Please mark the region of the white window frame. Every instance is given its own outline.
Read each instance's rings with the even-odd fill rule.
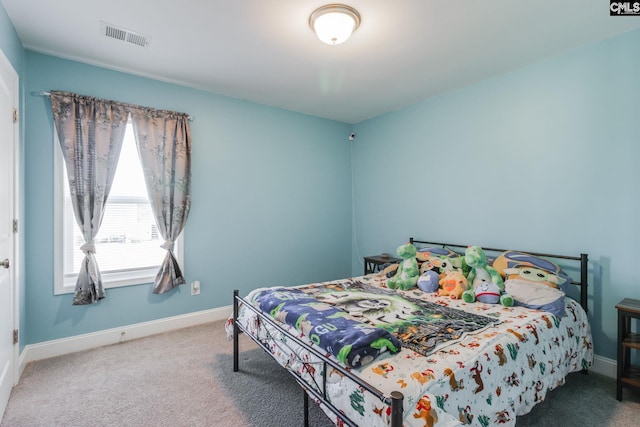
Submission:
[[[54,276],[54,295],[68,294],[74,292],[77,279],[77,272],[65,276],[64,269],[64,256],[72,256],[70,252],[65,254],[65,240],[73,237],[64,235],[64,222],[65,216],[63,210],[65,205],[64,200],[65,182],[67,178],[64,173],[64,161],[60,147],[57,132],[54,131]],[[144,268],[123,270],[114,272],[101,272],[102,281],[104,289],[153,283],[160,267],[159,263],[157,266]],[[180,266],[184,269],[184,232],[182,232],[175,243],[174,254]],[[68,242],[67,248],[71,248],[72,243]]]

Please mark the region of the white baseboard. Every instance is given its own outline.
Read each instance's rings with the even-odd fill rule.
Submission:
[[[612,378],[617,378],[617,361],[615,360],[596,355],[595,354],[593,364],[589,370]]]
[[[22,374],[27,363],[34,361],[118,343],[183,328],[220,320],[227,319],[232,314],[232,305],[213,309],[190,313],[111,329],[33,344],[26,345],[20,355],[19,366],[19,378]]]

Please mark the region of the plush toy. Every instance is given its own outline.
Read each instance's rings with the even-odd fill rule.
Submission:
[[[433,270],[440,274],[448,270],[457,269],[461,269],[462,265],[462,257],[454,251],[444,248],[437,247],[435,248],[424,248],[418,251],[416,255],[416,258],[420,267],[420,273],[423,274],[427,271]]]
[[[468,282],[461,271],[455,270],[450,270],[442,273],[439,282],[441,288],[437,293],[441,296],[449,296],[453,299],[457,299],[461,298],[464,292],[468,290]]]
[[[498,285],[492,282],[488,281],[480,281],[477,285],[473,291],[474,292],[475,300],[486,303],[495,304],[499,303],[502,291]],[[474,300],[467,297],[468,301],[466,302],[473,302]]]
[[[428,271],[437,270],[437,266],[435,262],[438,259],[437,256],[428,251],[417,251],[416,256],[420,271],[420,274],[424,274]]]
[[[438,291],[439,287],[439,282],[440,278],[437,272],[432,270],[428,270],[419,276],[417,283],[418,288],[425,292],[429,293],[433,293]]]
[[[407,290],[415,286],[416,286],[419,275],[419,270],[416,258],[416,249],[414,245],[409,243],[398,247],[396,253],[403,260],[399,262],[396,273],[393,277],[387,280],[387,285],[390,289],[394,289],[398,288],[403,290]]]
[[[486,256],[482,248],[478,246],[473,246],[465,249],[465,262],[471,269],[467,278],[471,288],[463,293],[462,297],[464,301],[470,303],[477,300],[482,302],[495,304],[499,303],[510,308],[514,303],[513,298],[509,295],[504,293],[504,284],[501,276],[496,269],[487,264]]]
[[[426,260],[422,261],[419,257],[418,259],[419,269],[420,275],[424,274],[429,271],[433,271],[437,273],[437,267],[430,261],[432,260]]]

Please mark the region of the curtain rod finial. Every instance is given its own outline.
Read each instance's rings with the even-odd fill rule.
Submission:
[[[46,97],[50,97],[51,93],[46,91],[40,90],[38,91],[32,91],[31,94],[33,96],[39,96]]]

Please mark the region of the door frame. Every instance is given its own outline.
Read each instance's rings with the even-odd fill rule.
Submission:
[[[13,88],[14,99],[12,100],[13,104],[13,108],[17,110],[17,116],[18,120],[14,123],[12,140],[13,162],[12,168],[13,188],[12,212],[14,220],[18,221],[18,231],[13,233],[13,259],[11,260],[12,266],[10,270],[12,284],[13,324],[13,330],[18,329],[20,334],[19,322],[20,316],[20,281],[21,277],[20,272],[21,267],[20,246],[21,227],[23,222],[20,213],[21,188],[20,181],[20,131],[21,123],[19,75],[7,57],[2,49],[0,49],[0,61],[3,68],[9,71],[11,75]],[[19,362],[20,339],[17,343],[13,345],[13,386],[17,385],[22,371]]]

